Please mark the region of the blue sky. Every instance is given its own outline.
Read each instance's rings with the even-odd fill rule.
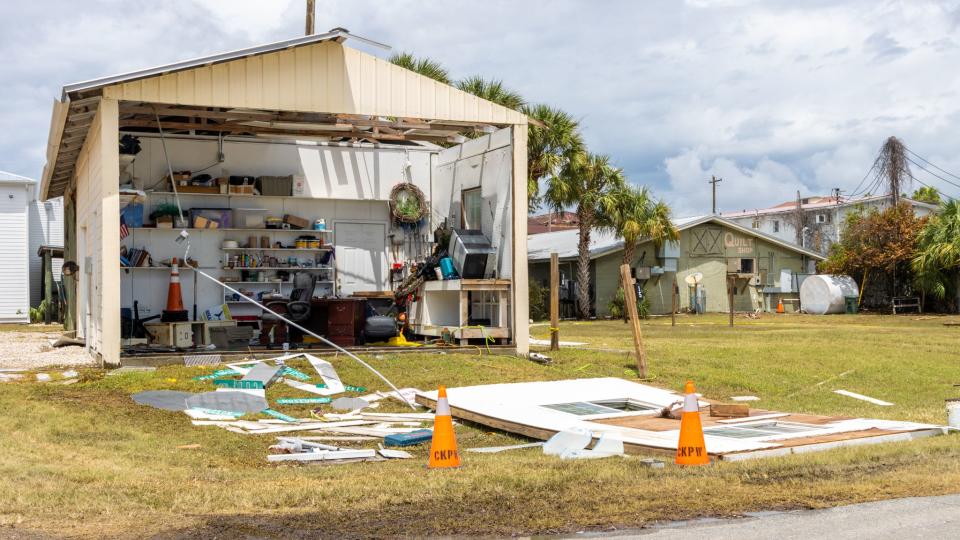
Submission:
[[[338,27],[441,62],[457,77],[475,74],[501,79],[533,102],[544,102],[567,109],[581,120],[590,149],[609,154],[634,182],[647,185],[673,205],[678,216],[710,211],[709,177],[714,174],[725,178],[718,191],[721,211],[760,207],[803,195],[828,194],[831,188],[853,189],[868,170],[883,140],[892,134],[902,138],[911,149],[949,171],[960,174],[957,127],[960,116],[960,2],[687,0],[649,1],[415,1],[317,0],[317,31]],[[245,1],[241,0],[87,0],[80,2],[6,2],[0,9],[0,53],[4,59],[0,89],[0,169],[36,178],[42,169],[52,101],[67,83],[299,35],[303,26],[304,0]],[[916,176],[956,197],[960,190],[917,170]]]

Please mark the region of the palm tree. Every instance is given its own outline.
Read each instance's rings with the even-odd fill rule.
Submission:
[[[428,58],[416,58],[413,54],[406,52],[393,54],[388,60],[393,64],[430,78],[445,84],[452,84],[447,70],[440,63]]]
[[[955,279],[960,267],[960,201],[952,200],[941,204],[940,212],[931,217],[917,237],[917,250],[911,262],[918,288],[942,300],[955,290]]]
[[[658,250],[666,241],[676,241],[679,237],[679,233],[670,218],[670,207],[662,201],[653,201],[648,188],[624,184],[614,195],[614,204],[608,211],[598,215],[598,227],[609,231],[624,241],[623,264],[633,266],[635,253],[638,243],[643,240],[651,240]]]
[[[589,249],[592,229],[597,223],[597,216],[601,214],[611,214],[616,202],[616,195],[625,183],[625,178],[621,170],[611,165],[608,156],[588,153],[581,151],[569,157],[561,170],[551,180],[545,195],[546,202],[558,211],[575,206],[579,222],[577,276],[578,287],[577,296],[578,317],[590,318],[589,272],[590,254]]]
[[[528,205],[530,210],[540,207],[539,183],[541,179],[555,176],[563,166],[569,156],[582,152],[584,145],[578,123],[571,115],[559,109],[541,104],[524,106],[521,111],[534,121],[529,124],[528,137]]]
[[[520,110],[525,103],[523,97],[517,92],[507,89],[500,80],[486,80],[479,76],[475,75],[470,77],[456,81],[453,85],[463,91],[474,95],[482,99],[496,103],[504,107],[515,110]]]

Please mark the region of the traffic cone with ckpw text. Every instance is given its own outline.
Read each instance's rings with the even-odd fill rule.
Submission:
[[[709,464],[709,457],[706,450],[702,425],[699,410],[699,406],[693,381],[687,381],[684,392],[685,393],[678,445],[675,463],[679,465],[704,465]]]
[[[161,319],[162,322],[173,322],[188,321],[189,315],[183,305],[178,263],[177,258],[173,258],[171,262],[171,272],[166,309],[162,310]]]
[[[458,453],[450,408],[445,387],[440,385],[438,392],[437,404],[435,414],[433,433],[428,465],[429,468],[448,468],[460,466],[460,458]]]

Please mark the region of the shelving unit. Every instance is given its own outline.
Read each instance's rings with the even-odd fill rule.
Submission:
[[[334,250],[332,246],[329,247],[319,248],[221,248],[221,250],[229,252],[233,251],[238,252],[253,252],[262,251],[277,252],[300,253],[321,253]]]
[[[158,228],[148,225],[130,228],[131,235],[125,242],[128,246],[146,247],[156,259],[175,256],[183,250],[178,244],[175,248],[171,240],[183,230],[188,231],[193,241],[192,255],[198,259],[200,267],[233,288],[244,291],[255,301],[258,294],[274,292],[288,297],[294,286],[292,279],[278,280],[276,273],[306,272],[317,277],[314,296],[326,296],[336,294],[336,268],[332,265],[318,265],[325,255],[334,251],[332,228],[316,230],[311,228],[300,229],[232,227],[221,228],[171,227]],[[212,207],[235,210],[246,207],[261,207],[268,210],[270,215],[280,217],[286,213],[312,219],[319,217],[312,203],[333,202],[341,199],[321,199],[309,197],[209,193],[179,193],[183,208]],[[234,316],[261,316],[261,309],[242,298],[234,299],[234,292],[207,282],[201,282],[201,307],[210,305],[212,300],[229,305]],[[147,191],[144,212],[146,216],[158,204],[172,202],[175,195],[172,191]],[[124,273],[126,286],[135,291],[134,283],[157,282],[160,272]],[[248,237],[270,237],[269,247],[221,247],[225,240],[234,240],[246,245]],[[308,236],[320,241],[321,247],[297,248],[293,245],[299,236]],[[230,266],[242,262],[256,261],[270,266]],[[133,269],[170,271],[170,267],[138,267]],[[294,264],[303,264],[309,261],[314,266],[278,266],[289,261]],[[210,297],[211,289],[218,289],[215,300]],[[157,294],[154,303],[162,302],[163,296]],[[255,272],[262,272],[263,280],[258,280]],[[245,280],[230,282],[230,278]],[[182,271],[189,272],[190,268],[183,267]]]
[[[258,228],[194,228],[190,227],[182,228],[177,227],[169,228],[165,227],[161,228],[155,227],[133,227],[129,230],[136,231],[166,231],[178,233],[182,230],[193,231],[226,232],[259,232],[272,233],[331,234],[335,231],[328,229],[323,230],[305,229],[280,229]],[[267,248],[255,248],[258,249],[269,249]],[[252,249],[250,248],[241,248],[244,249]]]
[[[252,267],[222,267],[221,270],[243,270],[266,271],[311,271],[331,271],[335,268],[329,266],[315,267],[258,267],[254,266]]]

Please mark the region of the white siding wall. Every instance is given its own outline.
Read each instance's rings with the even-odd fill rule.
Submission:
[[[512,277],[512,183],[513,179],[511,135],[510,129],[502,129],[493,133],[447,149],[440,153],[434,175],[432,212],[436,226],[441,224],[444,217],[450,216],[450,227],[460,228],[461,202],[462,191],[480,187],[483,203],[481,219],[481,229],[500,254],[497,269],[499,277],[508,278]]]
[[[16,183],[0,183],[0,248],[0,311],[0,322],[29,322],[28,251],[28,224],[27,211],[29,191],[35,187],[31,184]]]
[[[38,250],[42,245],[55,246],[63,246],[63,201],[62,196],[48,201],[31,200],[29,207],[29,234],[30,240],[29,253],[30,306],[37,306],[42,301],[43,293],[41,286],[42,258],[37,255]],[[61,281],[60,272],[63,260],[55,257],[53,265],[53,275],[54,281]]]

